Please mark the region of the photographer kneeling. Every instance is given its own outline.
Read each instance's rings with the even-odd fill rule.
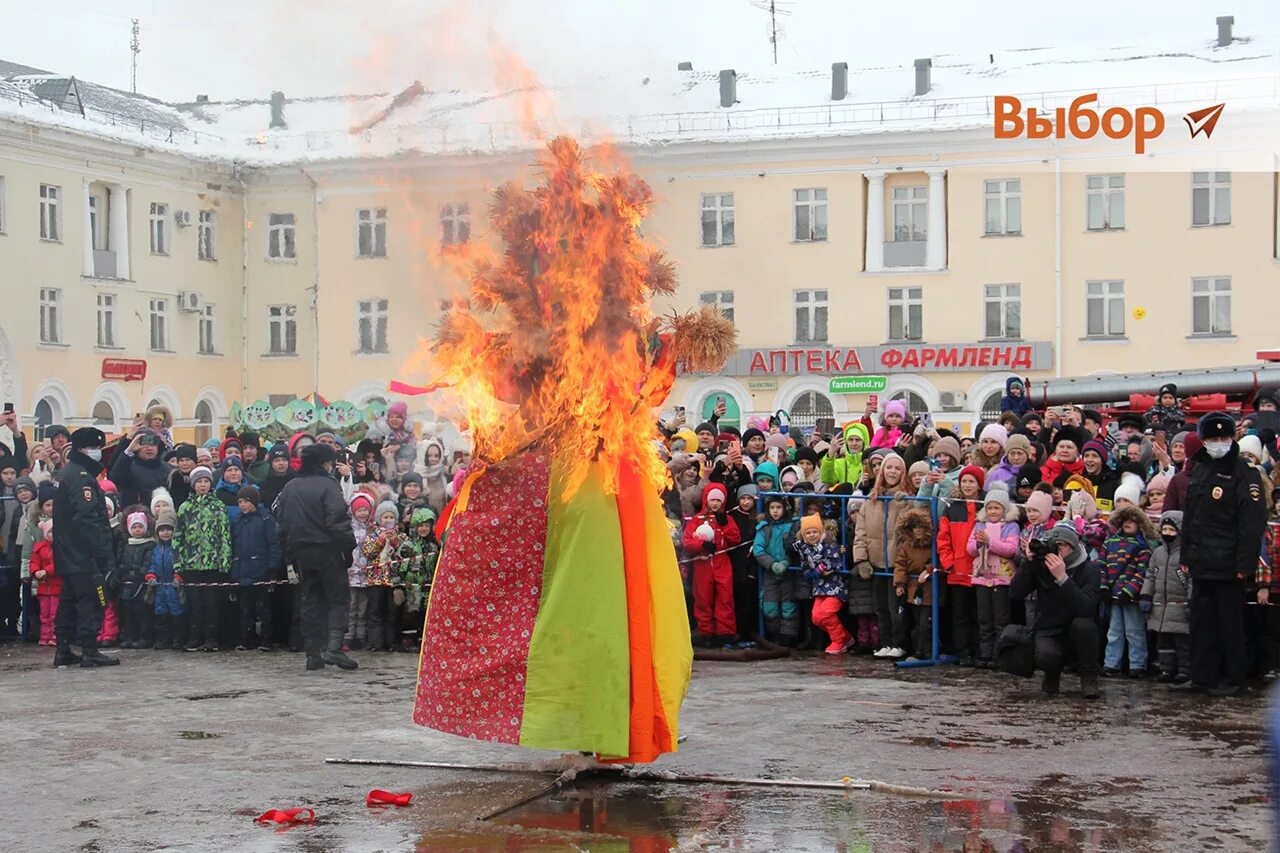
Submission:
[[[1022,564],[1017,570],[1010,586],[1010,599],[1025,600],[1032,592],[1036,594],[1035,619],[1030,628],[1033,635],[1035,666],[1045,672],[1041,690],[1050,696],[1059,692],[1061,670],[1072,655],[1080,672],[1082,696],[1087,699],[1099,699],[1099,646],[1101,639],[1097,618],[1100,571],[1096,563],[1089,560],[1073,525],[1064,521],[1056,525],[1041,538],[1027,543]]]

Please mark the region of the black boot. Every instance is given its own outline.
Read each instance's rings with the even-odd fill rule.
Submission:
[[[1059,694],[1060,688],[1060,670],[1053,672],[1046,672],[1043,677],[1041,688],[1042,692],[1049,696],[1055,696]]]
[[[323,670],[325,663],[321,656],[317,655],[307,655],[305,668],[309,671],[314,670]]]
[[[80,655],[76,655],[71,649],[69,645],[59,644],[56,649],[53,663],[54,667],[75,665],[81,663],[82,659]]]
[[[339,629],[330,633],[328,649],[322,652],[320,657],[324,664],[333,665],[345,670],[353,670],[358,668],[358,663],[347,656],[342,650],[344,631]]]
[[[117,657],[109,657],[102,654],[96,649],[85,648],[83,651],[83,658],[80,663],[81,668],[94,668],[118,665],[120,662]]]
[[[1081,674],[1081,693],[1083,698],[1092,700],[1101,698],[1102,694],[1099,684],[1098,678],[1096,674]]]
[[[153,646],[157,649],[165,649],[169,648],[172,642],[170,631],[170,617],[163,615],[155,617],[155,640]]]

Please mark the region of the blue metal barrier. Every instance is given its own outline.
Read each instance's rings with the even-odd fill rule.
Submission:
[[[945,501],[939,498],[904,495],[900,497],[882,496],[874,499],[884,502],[901,501],[928,503],[934,534],[932,538],[932,568],[930,580],[932,587],[931,616],[931,656],[927,659],[897,661],[896,666],[903,668],[915,668],[955,662],[955,656],[943,656],[940,651],[939,626],[939,612],[942,582],[937,547],[940,505],[945,506]],[[757,494],[757,510],[767,519],[764,505],[767,498],[776,496],[784,498],[793,503],[792,519],[798,521],[801,507],[811,501],[840,501],[840,542],[843,554],[851,555],[852,537],[848,522],[848,502],[854,500],[864,503],[873,499],[862,495],[795,493],[770,491]],[[892,562],[889,558],[893,532],[889,530],[890,513],[886,511],[883,519],[884,569],[873,572],[873,576],[893,578]],[[764,572],[758,571],[758,594],[761,605],[758,627],[760,637],[766,635],[763,608]],[[842,565],[839,573],[848,576],[853,574]],[[748,559],[756,560],[753,544]],[[882,644],[889,645],[892,640],[881,637]],[[799,573],[800,568],[792,567],[791,571]]]

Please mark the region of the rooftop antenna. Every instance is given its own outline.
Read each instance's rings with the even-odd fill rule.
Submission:
[[[751,5],[756,8],[769,13],[770,19],[769,31],[770,35],[769,39],[772,46],[773,64],[777,65],[778,26],[777,19],[779,15],[786,16],[791,14],[790,10],[784,7],[791,5],[791,0],[752,0]]]
[[[130,49],[132,53],[131,66],[131,84],[133,93],[137,94],[137,58],[140,51],[140,42],[139,38],[140,32],[139,23],[139,19],[133,18],[131,21],[131,36]]]

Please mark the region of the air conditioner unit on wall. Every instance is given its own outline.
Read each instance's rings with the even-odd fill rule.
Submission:
[[[191,213],[187,210],[176,210],[174,215],[175,217],[175,224],[179,227],[189,227],[191,224]]]
[[[185,291],[178,294],[178,300],[179,310],[184,313],[199,313],[203,307],[202,297],[198,292],[190,291]]]
[[[965,392],[953,391],[944,391],[940,393],[940,401],[942,409],[953,411],[965,409],[967,399]]]

